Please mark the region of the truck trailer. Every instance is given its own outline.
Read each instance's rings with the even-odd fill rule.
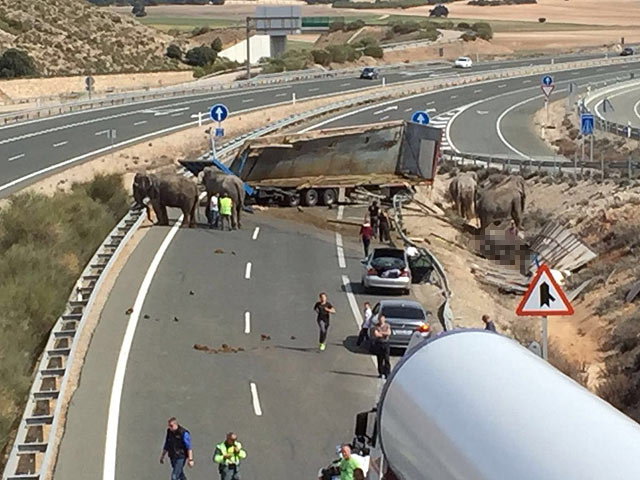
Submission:
[[[224,165],[216,159],[206,161],[181,163],[196,175],[206,166],[213,164],[224,171],[238,176],[245,182],[247,191],[256,203],[295,206],[301,203],[307,206],[328,205],[345,200],[352,194],[362,190],[373,191],[390,198],[399,191],[421,184],[430,184],[435,176],[441,141],[441,129],[402,121],[395,121],[354,127],[343,127],[303,133],[273,135],[246,141],[229,165]]]

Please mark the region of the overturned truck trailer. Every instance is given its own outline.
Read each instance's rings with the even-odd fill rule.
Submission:
[[[303,133],[273,135],[247,141],[228,167],[232,173],[239,176],[252,189],[254,200],[259,203],[273,203],[292,206],[302,203],[308,206],[319,204],[329,205],[345,198],[360,188],[390,196],[413,185],[430,183],[434,178],[440,150],[441,130],[432,127],[401,121],[396,121],[352,127],[343,127]],[[185,166],[196,174],[204,167],[185,162]]]

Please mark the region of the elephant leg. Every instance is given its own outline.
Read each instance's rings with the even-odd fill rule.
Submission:
[[[237,218],[236,220],[238,229],[241,229],[241,222],[242,206],[238,204],[236,210],[236,214]]]
[[[160,221],[162,221],[161,225],[167,226],[169,223],[167,208],[165,205],[160,205],[160,216],[162,220]]]
[[[207,194],[205,206],[205,214],[207,221],[208,224],[211,225],[213,221],[212,216],[211,207],[210,209],[211,202],[211,198],[213,194],[207,191]]]
[[[232,230],[238,229],[237,228],[237,212],[236,208],[234,208],[232,209],[231,218],[231,226]]]

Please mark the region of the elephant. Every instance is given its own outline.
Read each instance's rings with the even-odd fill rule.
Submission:
[[[484,231],[488,225],[495,221],[510,217],[514,220],[516,227],[520,227],[525,206],[526,195],[524,178],[518,176],[510,176],[494,185],[487,185],[477,191],[476,196],[476,211],[479,217],[481,230]]]
[[[149,220],[150,218],[150,210],[148,205],[144,205],[144,199],[148,197],[156,215],[158,225],[168,225],[167,207],[173,207],[180,208],[184,216],[183,226],[194,227],[199,194],[197,185],[182,176],[157,175],[144,173],[137,173],[134,178],[133,191],[134,200],[138,206],[145,206]]]
[[[449,185],[449,192],[458,212],[458,215],[470,221],[475,215],[475,199],[477,187],[477,177],[474,171],[460,174],[453,179]]]
[[[224,173],[214,166],[209,166],[204,168],[201,174],[201,180],[207,193],[206,210],[206,215],[209,220],[210,214],[209,207],[211,198],[214,194],[219,195],[228,194],[232,201],[233,208],[232,213],[232,229],[241,228],[241,213],[244,207],[245,197],[244,182],[237,176]]]

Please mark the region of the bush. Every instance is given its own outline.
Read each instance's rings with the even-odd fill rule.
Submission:
[[[205,34],[211,31],[211,28],[207,26],[202,26],[204,27],[197,27],[192,31],[192,35],[195,36],[197,36]]]
[[[345,25],[344,21],[340,20],[332,22],[329,26],[329,32],[332,32],[343,31],[345,27]]]
[[[327,49],[331,56],[331,61],[335,63],[342,63],[356,60],[361,56],[360,52],[356,50],[353,46],[349,45],[331,45],[327,47]]]
[[[421,30],[424,30],[428,31],[437,30],[437,26],[436,23],[426,20],[428,21],[421,21],[419,25]]]
[[[379,46],[378,46],[371,45],[364,48],[363,53],[364,55],[379,59],[383,58],[384,54],[384,53],[383,49]]]
[[[376,38],[367,36],[368,37],[364,37],[358,41],[355,45],[357,47],[361,48],[365,48],[369,46],[379,46],[379,42]]]
[[[223,44],[221,39],[219,38],[221,37],[216,37],[211,44],[211,48],[217,53],[219,53],[223,48]]]
[[[449,11],[447,7],[443,5],[437,5],[437,6],[430,10],[430,16],[435,17],[448,17]]]
[[[462,34],[460,38],[464,41],[466,42],[471,41],[475,41],[476,39],[477,38],[475,33],[469,32],[464,32],[466,33]]]
[[[543,23],[546,22],[546,18],[542,17],[541,17],[539,18],[538,19],[539,23]]]
[[[438,34],[437,30],[429,30],[427,31],[420,31],[417,37],[417,39],[434,41],[438,39],[439,34]]]
[[[400,22],[392,24],[392,29],[394,33],[399,34],[406,34],[415,32],[420,30],[420,24],[415,21],[407,21],[405,22]]]
[[[178,45],[172,44],[167,48],[166,55],[169,58],[181,60],[182,58],[183,53],[181,49]]]
[[[324,66],[328,66],[331,62],[331,54],[325,49],[310,50],[312,51],[310,53],[313,59],[314,63]]]
[[[482,22],[477,22],[479,23],[474,23],[471,27],[473,31],[475,31],[478,37],[485,40],[490,40],[493,36],[492,28],[488,23]]]
[[[4,52],[0,58],[0,78],[13,78],[37,75],[37,70],[34,61],[26,52],[15,49],[9,49]]]
[[[462,30],[467,30],[471,29],[471,25],[465,22],[461,22],[457,24],[457,29]]]
[[[217,55],[215,51],[209,47],[205,46],[201,46],[199,47],[195,47],[186,52],[186,63],[193,66],[198,66],[202,67],[210,64],[216,59]]]
[[[59,315],[63,313],[66,301],[82,269],[102,241],[128,209],[128,196],[121,182],[121,176],[97,176],[89,184],[75,185],[70,193],[56,193],[52,197],[31,193],[18,194],[12,197],[0,213],[0,332],[0,350],[2,357],[0,364],[0,404],[4,407],[0,411],[0,451],[6,451],[5,447],[11,437],[9,429],[17,424],[28,396],[33,370],[51,329]]]
[[[365,26],[365,22],[359,19],[352,22],[345,24],[343,30],[346,31],[355,31],[360,29],[364,27]]]

